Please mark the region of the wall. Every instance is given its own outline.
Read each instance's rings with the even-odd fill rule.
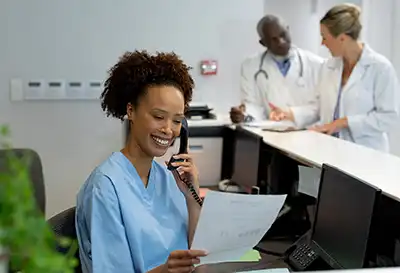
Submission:
[[[385,17],[390,15],[392,25],[381,28],[380,30],[388,34],[384,37],[381,37],[382,44],[385,45],[389,44],[391,51],[391,59],[397,71],[398,76],[400,77],[400,51],[398,50],[400,47],[400,1],[396,0],[392,0],[392,6],[386,10]],[[390,136],[391,144],[393,153],[400,156],[400,124],[393,131]],[[381,20],[381,24],[385,23],[385,20]]]
[[[45,1],[2,0],[0,4],[0,33],[2,40],[0,47],[0,124],[7,123],[11,125],[14,146],[34,148],[43,159],[47,196],[47,216],[51,215],[74,204],[76,192],[94,167],[112,152],[120,149],[122,141],[122,127],[119,121],[105,118],[98,102],[33,102],[11,103],[9,99],[9,78],[20,77],[25,80],[41,78],[48,79],[102,80],[106,75],[106,71],[125,50],[139,49],[175,51],[194,67],[193,74],[196,80],[195,100],[211,101],[219,111],[227,112],[230,106],[239,102],[238,83],[239,64],[241,59],[259,49],[255,26],[263,11],[263,0],[246,1],[238,0],[169,1],[153,0],[140,1],[126,0],[113,1],[93,0]],[[197,63],[203,58],[217,58],[220,63],[220,75],[213,78],[203,78],[198,75]]]
[[[293,0],[281,0],[277,1],[271,0],[265,0],[265,4],[264,9],[266,14],[275,14],[281,16],[289,26],[293,43],[298,46],[318,54],[320,42],[318,24],[318,18],[317,14],[313,12],[314,6],[314,0],[302,0],[299,6],[299,1]],[[292,7],[294,8],[287,8]]]

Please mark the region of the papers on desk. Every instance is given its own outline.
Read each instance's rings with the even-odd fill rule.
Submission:
[[[374,268],[354,269],[350,269],[334,270],[335,273],[400,273],[400,268],[398,267],[387,267],[385,268]],[[251,273],[289,273],[290,271],[286,268],[274,268],[272,269],[268,269],[249,271],[244,271],[242,272]],[[325,273],[328,271],[310,271],[308,272],[319,273]]]
[[[339,273],[400,273],[400,267],[386,267],[384,268],[373,268],[353,269],[348,269],[332,270],[328,271],[324,270],[318,271],[309,271],[307,272],[320,273],[332,272]],[[257,270],[251,271],[244,271],[242,272],[251,273],[286,273],[291,272],[287,269],[285,268],[276,268],[272,269]]]
[[[320,180],[321,170],[317,168],[307,167],[303,166],[299,166],[299,181],[298,192],[300,192],[316,198],[318,197],[318,195]]]
[[[239,260],[241,262],[258,262],[261,258],[259,251],[253,249],[244,254]]]
[[[209,255],[200,259],[200,264],[206,264],[237,261],[256,246],[271,226],[275,220],[286,199],[286,195],[252,195],[221,192],[213,191],[209,191],[206,195],[200,215],[191,248],[194,249],[206,250]]]
[[[280,132],[288,131],[292,131],[297,129],[296,125],[291,121],[286,121],[288,120],[283,121],[279,121],[265,120],[266,121],[244,123],[244,126],[260,128],[264,130],[268,130]]]
[[[274,268],[272,269],[255,270],[249,271],[245,271],[243,272],[250,273],[289,273],[290,271],[286,268]]]

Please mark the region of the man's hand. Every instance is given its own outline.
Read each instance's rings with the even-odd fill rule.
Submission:
[[[245,116],[244,114],[246,109],[244,104],[241,104],[241,105],[234,107],[231,108],[230,113],[230,117],[232,122],[235,123],[240,123],[244,121]]]

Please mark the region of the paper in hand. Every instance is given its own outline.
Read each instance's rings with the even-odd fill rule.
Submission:
[[[209,191],[206,195],[200,215],[191,248],[196,249],[205,250],[210,254],[200,259],[201,264],[205,264],[234,261],[237,261],[256,246],[274,222],[285,201],[286,195],[252,195],[221,192],[213,191]]]

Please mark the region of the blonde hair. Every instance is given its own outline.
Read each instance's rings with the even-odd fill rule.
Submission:
[[[347,3],[345,4],[340,4],[333,7],[328,11],[320,21],[321,24],[325,25],[333,36],[336,37],[341,34],[345,34],[351,37],[352,39],[357,40],[360,35],[362,27],[360,18],[361,10],[357,5]]]

